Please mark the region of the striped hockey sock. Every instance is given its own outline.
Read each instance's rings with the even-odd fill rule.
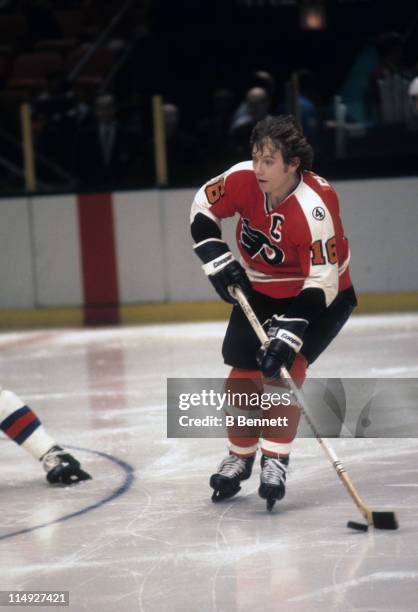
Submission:
[[[32,455],[35,459],[40,460],[49,449],[56,444],[55,440],[48,435],[35,412],[20,399],[17,395],[10,391],[6,390],[1,390],[0,395],[0,429],[12,440]]]

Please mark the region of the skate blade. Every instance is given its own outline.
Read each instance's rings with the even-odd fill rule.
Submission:
[[[277,500],[275,499],[267,499],[266,504],[267,511],[271,512],[272,511]]]

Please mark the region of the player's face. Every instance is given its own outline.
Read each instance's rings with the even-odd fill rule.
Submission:
[[[263,192],[273,194],[280,194],[293,184],[297,173],[298,161],[293,161],[287,165],[284,161],[281,151],[276,148],[272,145],[267,144],[260,148],[254,147],[252,153],[253,168],[260,188]]]

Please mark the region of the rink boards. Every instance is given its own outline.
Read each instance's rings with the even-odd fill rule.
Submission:
[[[28,321],[44,324],[52,323],[110,322],[167,319],[209,318],[226,316],[227,308],[217,303],[207,304],[217,299],[193,254],[189,226],[189,210],[195,189],[161,191],[155,190],[107,194],[35,196],[0,200],[0,237],[3,248],[3,257],[0,262],[0,277],[3,290],[0,299],[0,323],[23,325]],[[343,220],[352,250],[351,270],[357,291],[362,294],[363,310],[394,310],[418,308],[418,281],[415,263],[418,258],[418,243],[416,239],[418,178],[401,178],[340,182],[335,185],[340,196]],[[235,221],[228,220],[224,225],[224,234],[230,245],[234,244]]]

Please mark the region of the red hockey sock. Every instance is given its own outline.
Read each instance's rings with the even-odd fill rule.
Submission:
[[[226,383],[226,390],[234,401],[230,402],[228,414],[243,414],[249,416],[251,411],[255,409],[247,403],[246,398],[255,398],[263,393],[263,382],[261,372],[257,370],[248,370],[233,368]],[[231,453],[242,457],[247,457],[255,454],[257,450],[261,427],[239,426],[235,424],[227,427],[230,450]]]
[[[297,405],[292,403],[288,405],[271,406],[267,413],[270,420],[276,419],[277,424],[273,423],[262,429],[262,439],[260,443],[261,450],[263,454],[274,457],[281,456],[287,456],[290,452],[292,443],[296,435],[300,416],[300,411]],[[306,377],[306,372],[308,363],[305,357],[299,353],[296,358],[292,367],[289,372],[298,387],[301,387]],[[288,388],[284,380],[272,384],[279,394],[285,394],[289,392]]]

